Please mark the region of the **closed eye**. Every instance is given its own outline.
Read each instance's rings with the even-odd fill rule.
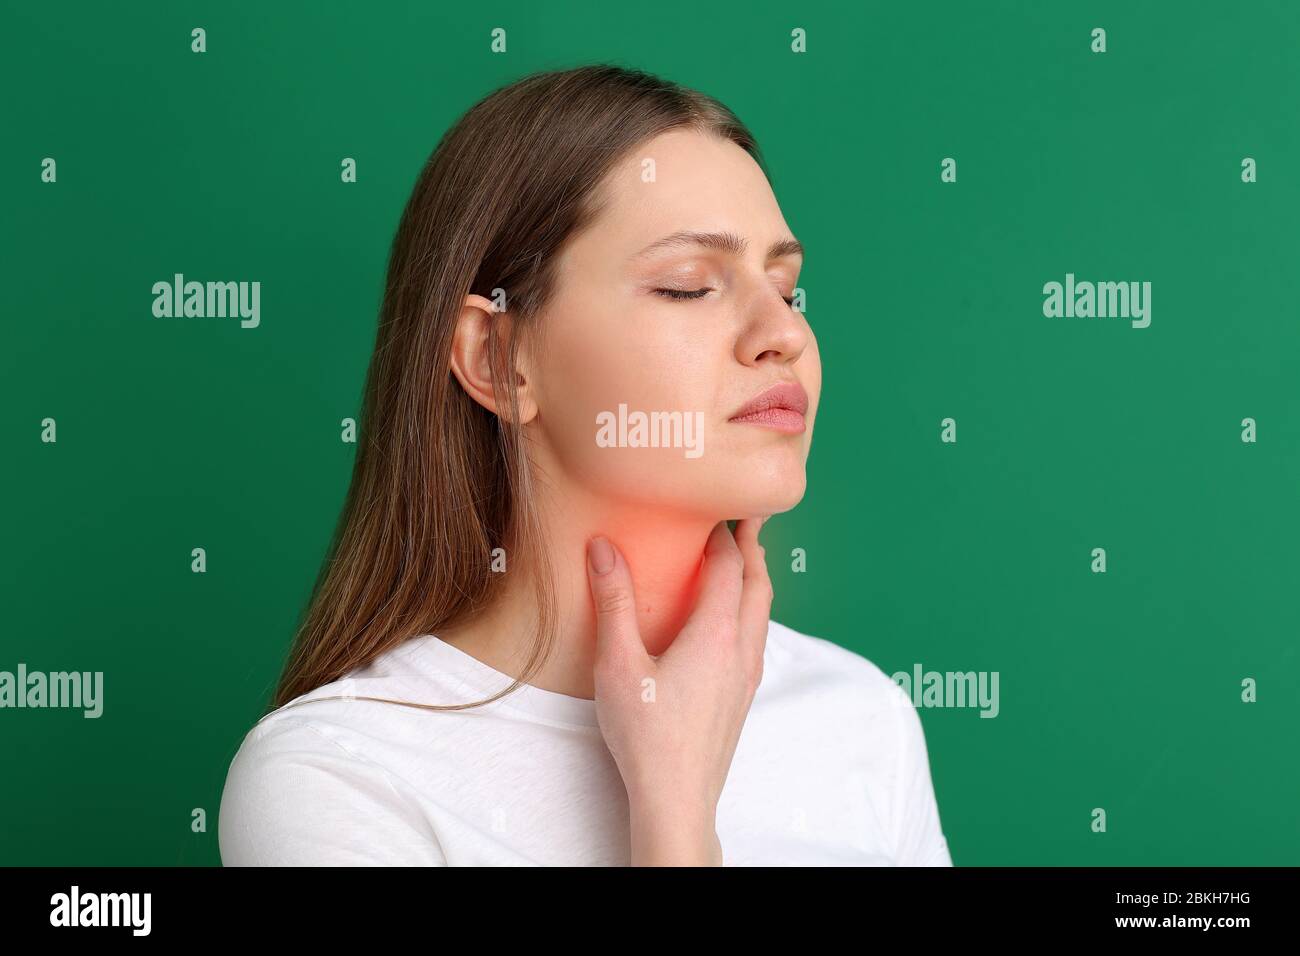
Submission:
[[[690,300],[699,299],[706,295],[712,289],[706,288],[694,290],[681,290],[666,288],[659,288],[654,290],[655,293],[674,300]],[[793,297],[783,297],[783,299],[788,305],[793,306],[794,301]]]

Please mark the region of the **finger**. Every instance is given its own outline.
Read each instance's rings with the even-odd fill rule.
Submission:
[[[765,559],[765,551],[758,539],[758,532],[766,518],[742,519],[738,524],[735,538],[744,560],[739,616],[741,639],[760,660],[764,652],[767,637],[773,591]]]
[[[623,663],[636,662],[648,656],[640,636],[636,618],[635,594],[628,565],[612,542],[602,536],[595,536],[588,542],[587,555],[588,578],[595,609],[597,646],[596,651],[597,661],[613,659]]]
[[[707,540],[702,560],[696,603],[686,624],[702,622],[709,626],[697,628],[685,628],[673,645],[677,645],[688,630],[697,631],[706,638],[722,624],[734,624],[738,621],[743,567],[743,557],[725,520],[716,525]]]

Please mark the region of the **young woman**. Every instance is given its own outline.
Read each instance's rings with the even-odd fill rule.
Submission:
[[[718,101],[638,71],[601,66],[531,75],[482,99],[443,138],[421,174],[398,227],[366,389],[354,476],[336,537],[270,711],[246,736],[227,774],[218,826],[224,864],[626,865],[952,865],[936,806],[921,723],[907,695],[867,658],[769,620],[772,592],[758,535],[762,521],[800,501],[822,374],[816,340],[794,297],[804,250],[786,225],[750,132]]]

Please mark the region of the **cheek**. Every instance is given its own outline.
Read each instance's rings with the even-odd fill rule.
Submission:
[[[572,316],[563,328],[554,328],[548,339],[548,352],[542,371],[542,415],[553,422],[565,422],[564,431],[594,442],[596,416],[603,412],[617,413],[621,403],[630,411],[659,412],[685,411],[702,412],[707,420],[714,415],[716,398],[709,384],[716,377],[715,362],[707,352],[709,344],[689,338],[679,319],[661,317],[654,309],[636,311],[615,309],[595,315]]]
[[[649,503],[680,501],[692,481],[699,482],[717,459],[709,455],[711,438],[717,435],[718,399],[714,392],[717,362],[703,342],[689,338],[680,319],[659,316],[650,310],[640,313],[604,314],[590,321],[572,319],[566,328],[553,327],[547,339],[548,354],[541,365],[539,395],[541,431],[549,452],[570,479],[594,491]],[[678,413],[692,417],[691,431],[681,433],[687,444],[704,448],[701,456],[687,457],[688,447],[607,447],[597,440],[605,421],[618,421],[622,404],[626,421],[634,413]]]

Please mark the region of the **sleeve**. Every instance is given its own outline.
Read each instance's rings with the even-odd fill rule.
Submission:
[[[430,866],[447,865],[435,833],[415,804],[383,768],[355,754],[307,723],[253,730],[243,742],[228,771],[218,817],[218,837],[223,866]]]
[[[895,778],[894,831],[896,835],[895,860],[898,866],[953,866],[946,838],[943,832],[929,765],[928,751],[919,714],[905,691],[891,681],[898,698],[898,705],[892,709],[897,713],[898,749],[898,771]]]

